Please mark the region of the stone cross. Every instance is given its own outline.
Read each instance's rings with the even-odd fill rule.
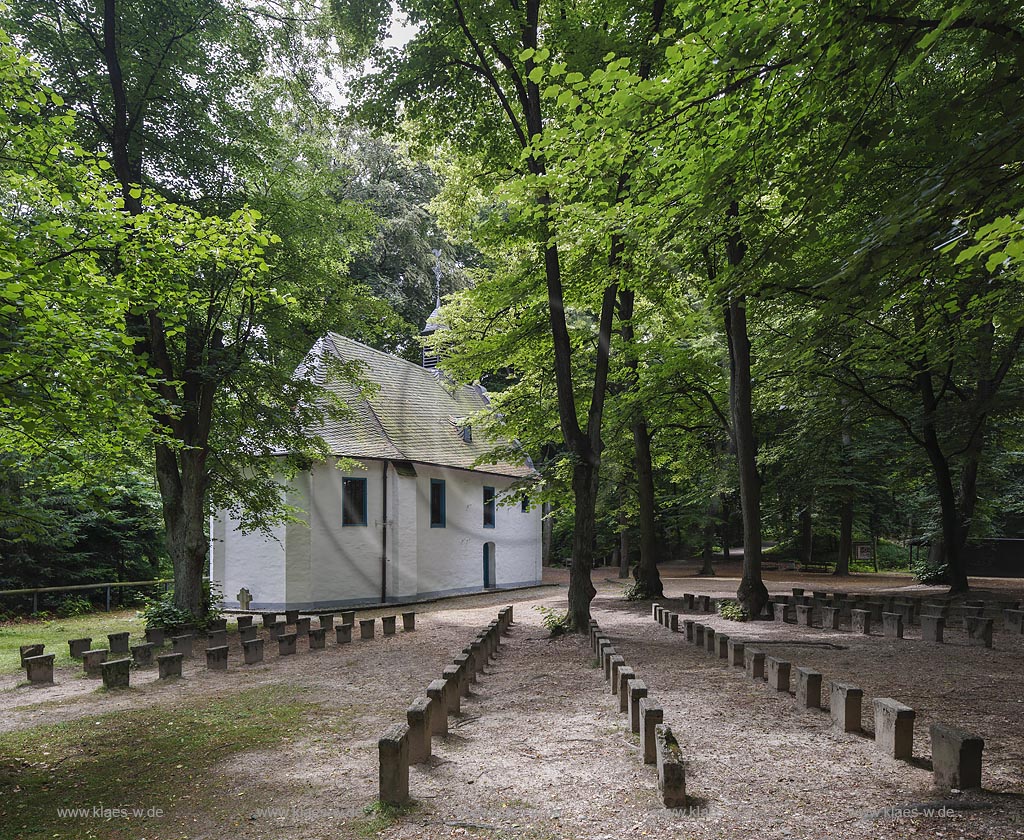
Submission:
[[[236,596],[242,610],[248,610],[252,599],[252,597],[248,589],[243,587],[241,588]]]

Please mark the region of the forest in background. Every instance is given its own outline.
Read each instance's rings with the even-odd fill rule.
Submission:
[[[406,1],[398,6],[418,28],[407,45],[384,48],[388,4],[300,4],[287,16],[272,2],[22,2],[3,8],[0,213],[0,398],[3,402],[0,589],[171,573],[181,608],[198,608],[211,508],[245,510],[253,527],[285,516],[266,453],[288,449],[292,470],[324,453],[303,431],[317,418],[310,385],[291,375],[315,339],[329,329],[416,360],[419,330],[434,305],[435,265],[441,268],[445,329],[434,334],[444,367],[454,378],[488,387],[502,435],[520,441],[544,481],[523,491],[552,509],[552,556],[571,565],[570,618],[585,627],[593,563],[627,547],[640,596],[659,594],[658,562],[700,556],[711,565],[724,544],[745,546],[741,601],[754,613],[763,599],[761,542],[805,562],[849,563],[854,542],[883,540],[882,565],[904,557],[907,538],[929,540],[929,564],[960,591],[967,586],[963,550],[969,538],[1020,535],[1024,504],[1020,351],[1024,330],[1019,273],[1024,250],[1021,9],[1009,3],[724,3],[509,3]],[[339,69],[352,75],[346,107],[336,108],[327,79]]]

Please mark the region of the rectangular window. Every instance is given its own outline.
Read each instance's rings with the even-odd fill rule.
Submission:
[[[445,481],[438,479],[430,479],[430,523],[431,527],[445,527],[446,522]]]
[[[528,497],[524,497],[521,501],[521,512],[525,513],[529,512],[529,507],[530,503]]]
[[[495,488],[485,486],[483,489],[483,527],[488,528],[495,528],[496,509],[495,492]]]
[[[342,494],[343,498],[343,515],[342,522],[343,526],[367,526],[367,480],[363,478],[345,478],[343,480]]]

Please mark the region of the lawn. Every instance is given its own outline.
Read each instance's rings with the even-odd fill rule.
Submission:
[[[55,666],[71,664],[68,646],[68,638],[92,637],[94,648],[108,648],[106,634],[127,631],[131,634],[130,643],[137,644],[144,641],[145,624],[134,609],[108,612],[97,612],[75,617],[44,620],[21,619],[16,622],[0,625],[0,673],[10,673],[20,670],[19,646],[37,643],[46,644],[45,653],[56,653]]]

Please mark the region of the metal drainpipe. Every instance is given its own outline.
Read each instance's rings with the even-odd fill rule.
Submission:
[[[387,596],[387,544],[388,512],[387,508],[388,500],[388,471],[389,461],[385,459],[383,463],[382,524],[381,584],[381,602],[386,604]]]

